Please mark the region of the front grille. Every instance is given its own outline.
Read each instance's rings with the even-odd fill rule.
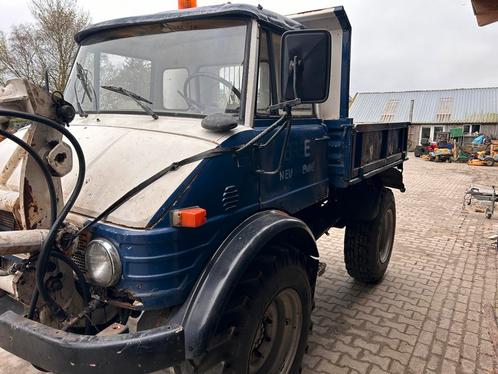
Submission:
[[[0,210],[0,231],[14,231],[19,229],[19,227],[13,213],[6,211]]]
[[[75,251],[72,256],[72,259],[78,268],[85,274],[86,272],[85,257],[86,249],[91,237],[91,233],[87,232],[81,234],[78,239],[77,247]]]

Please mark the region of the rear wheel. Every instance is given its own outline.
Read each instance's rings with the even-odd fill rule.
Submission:
[[[310,274],[309,258],[294,248],[286,246],[272,246],[268,251],[258,256],[236,287],[220,319],[217,336],[213,337],[208,352],[196,366],[195,373],[270,374],[289,374],[300,373],[302,361],[307,343],[308,332],[311,326],[312,288],[310,281],[315,274]]]
[[[390,189],[384,188],[380,196],[380,207],[377,215],[372,221],[354,221],[349,223],[346,227],[344,250],[346,268],[350,276],[364,283],[377,283],[381,281],[387,269],[391,256],[393,246],[396,222],[396,214],[394,196]]]
[[[494,159],[490,157],[488,157],[484,159],[484,164],[485,162],[486,166],[493,166],[495,163]]]

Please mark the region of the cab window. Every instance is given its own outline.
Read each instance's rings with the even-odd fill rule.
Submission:
[[[278,116],[283,114],[283,111],[278,111],[268,112],[268,106],[279,103],[281,99],[280,86],[280,54],[281,34],[265,30],[261,30],[260,37],[259,64],[257,85],[258,85],[256,101],[256,117]],[[296,117],[309,117],[314,115],[312,104],[303,104],[293,108],[293,115]]]
[[[257,85],[258,85],[256,104],[256,114],[260,116],[265,116],[269,115],[268,108],[273,103],[272,96],[272,78],[270,68],[270,54],[268,44],[268,33],[263,30],[260,34],[259,64]]]

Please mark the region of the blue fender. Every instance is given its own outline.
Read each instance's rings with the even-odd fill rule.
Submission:
[[[196,359],[206,352],[210,338],[214,336],[219,318],[232,290],[248,267],[261,250],[271,241],[286,242],[301,250],[318,261],[318,252],[314,236],[311,231],[304,222],[281,211],[271,210],[256,213],[241,224],[231,233],[219,248],[205,268],[186,303],[185,317],[183,322],[185,338],[186,359]],[[310,279],[311,284],[314,285],[316,279]]]

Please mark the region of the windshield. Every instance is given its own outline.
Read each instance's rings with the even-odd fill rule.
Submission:
[[[108,41],[92,40],[92,44],[81,45],[65,91],[65,98],[75,106],[81,114],[92,112],[130,112],[145,113],[143,108],[128,95],[117,92],[121,88],[141,97],[157,113],[173,113],[177,115],[205,115],[213,113],[240,113],[247,26],[244,21],[214,21],[184,21],[138,28],[120,29],[104,35]]]

